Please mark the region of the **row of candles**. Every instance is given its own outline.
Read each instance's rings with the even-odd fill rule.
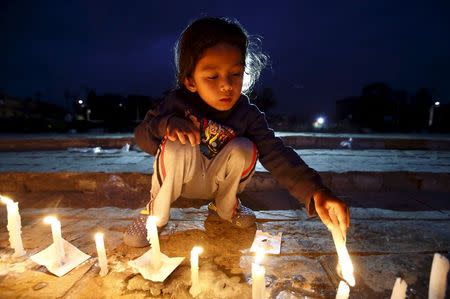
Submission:
[[[336,229],[330,228],[336,248],[341,269],[342,275],[345,281],[340,281],[335,299],[345,299],[349,298],[350,289],[349,286],[355,286],[355,279],[353,273],[353,266],[344,241],[342,237]],[[21,235],[21,220],[18,207],[18,203],[7,197],[0,195],[0,199],[7,207],[7,215],[8,219],[7,228],[9,235],[10,246],[14,249],[14,256],[18,257],[26,254],[23,245]],[[449,271],[449,261],[444,257],[436,253],[433,260],[430,279],[429,292],[429,299],[443,299],[445,296],[447,271]],[[259,248],[255,255],[255,260],[252,264],[251,270],[252,282],[252,299],[258,299],[267,298],[265,283],[265,269],[261,264],[265,252]],[[160,268],[162,264],[156,217],[149,216],[146,225],[148,238],[151,245],[151,266],[156,270]],[[54,259],[58,266],[63,265],[65,255],[60,221],[51,215],[44,218],[44,222],[51,225],[54,253]],[[201,291],[199,280],[199,256],[203,251],[202,247],[195,246],[191,251],[190,259],[191,269],[191,286],[190,293],[194,296],[198,295]],[[108,268],[106,252],[103,233],[95,233],[95,240],[101,276],[105,276],[108,272]],[[397,278],[392,292],[391,299],[402,299],[406,298],[407,283],[404,280]]]
[[[18,207],[18,203],[7,197],[0,195],[0,200],[7,205],[8,222],[7,227],[9,234],[10,245],[14,250],[14,256],[19,257],[25,255],[25,251],[23,247],[21,235],[21,219]],[[53,257],[57,267],[64,264],[65,253],[60,221],[56,217],[50,216],[44,217],[44,223],[51,225],[54,252]],[[265,281],[265,269],[258,264],[263,260],[264,252],[262,249],[257,251],[256,261],[252,265],[252,297],[256,299],[266,298]],[[162,264],[161,254],[159,240],[156,223],[157,221],[156,217],[149,216],[146,225],[148,238],[151,245],[151,266],[156,270],[160,268]],[[201,291],[199,280],[199,256],[203,251],[202,247],[196,246],[191,250],[190,258],[191,270],[191,286],[190,293],[197,296]],[[95,240],[101,276],[105,276],[108,272],[108,266],[105,246],[104,243],[104,234],[99,232],[95,234]]]

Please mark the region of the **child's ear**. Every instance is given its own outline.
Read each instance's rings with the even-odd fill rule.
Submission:
[[[192,92],[196,92],[197,90],[196,85],[193,79],[194,78],[188,77],[187,76],[184,80],[184,84],[187,89]]]

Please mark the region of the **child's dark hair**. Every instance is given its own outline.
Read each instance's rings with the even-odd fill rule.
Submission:
[[[226,43],[236,47],[240,50],[243,60],[242,62],[245,67],[245,71],[243,88],[243,92],[249,92],[267,63],[268,57],[259,50],[259,39],[250,37],[238,21],[225,18],[218,18],[206,17],[195,20],[184,30],[175,46],[175,62],[177,73],[177,83],[178,87],[184,87],[184,79],[192,75],[196,64],[204,51],[208,48],[212,47],[220,43]]]

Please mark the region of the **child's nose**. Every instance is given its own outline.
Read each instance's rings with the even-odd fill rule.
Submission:
[[[226,77],[222,80],[221,85],[221,90],[226,91],[232,90],[232,78]]]

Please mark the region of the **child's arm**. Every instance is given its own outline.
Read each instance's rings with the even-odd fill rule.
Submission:
[[[305,163],[292,148],[284,145],[281,139],[275,136],[273,130],[269,128],[264,115],[256,106],[251,105],[251,110],[247,118],[248,122],[246,135],[256,144],[259,155],[259,159],[263,166],[285,187],[289,190],[291,194],[304,204],[309,215],[317,213],[325,225],[330,228],[331,224],[340,230],[344,238],[349,224],[349,215],[347,207],[345,203],[334,195],[323,183],[319,174]],[[332,220],[337,218],[337,222]]]
[[[135,141],[138,146],[144,151],[152,155],[155,155],[161,142],[166,130],[168,121],[174,114],[168,114],[166,115],[158,113],[160,112],[157,107],[156,109],[148,111],[143,121],[136,127],[134,131]]]
[[[134,131],[135,141],[138,146],[144,151],[152,155],[155,155],[162,140],[165,136],[169,120],[171,118],[177,115],[177,99],[172,92],[157,105],[157,107],[148,111],[143,121],[138,125]]]
[[[178,97],[176,93],[171,93],[154,109],[148,111],[142,123],[137,126],[134,132],[135,140],[138,146],[144,151],[152,155],[155,155],[162,140],[165,137],[172,141],[179,140],[184,144],[188,140],[193,145],[199,144],[200,140],[199,130],[193,123],[191,120],[184,117],[184,108],[183,101]]]

